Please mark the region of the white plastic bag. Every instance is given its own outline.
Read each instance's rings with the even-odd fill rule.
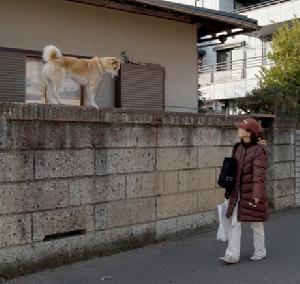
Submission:
[[[228,236],[229,226],[228,220],[226,216],[229,200],[224,199],[226,200],[221,204],[217,205],[219,220],[219,225],[217,233],[217,240],[226,241],[228,240]]]

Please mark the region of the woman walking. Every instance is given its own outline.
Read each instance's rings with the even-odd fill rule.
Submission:
[[[266,146],[259,142],[258,136],[261,131],[261,127],[255,119],[246,119],[240,123],[236,123],[238,130],[238,137],[242,141],[234,146],[234,156],[237,161],[237,169],[235,177],[235,184],[234,189],[230,197],[226,218],[229,218],[229,226],[228,247],[225,253],[225,256],[220,258],[225,264],[234,264],[239,262],[240,255],[241,235],[241,222],[249,222],[253,231],[254,253],[250,260],[260,260],[266,257],[265,239],[264,230],[264,223],[267,219],[267,212],[268,204],[266,190],[267,151]]]

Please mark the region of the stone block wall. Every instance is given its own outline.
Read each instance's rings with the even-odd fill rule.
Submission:
[[[268,177],[269,178],[267,186],[270,200],[275,210],[294,207],[295,205],[295,198],[296,194],[295,189],[295,128],[296,130],[298,125],[274,121],[273,128],[268,131],[269,139],[271,142],[269,146],[270,154],[269,158]]]
[[[224,157],[231,154],[232,145],[236,142],[236,130],[233,125],[244,117],[215,116],[180,113],[137,111],[118,109],[95,110],[90,108],[78,107],[10,104],[0,104],[0,276],[8,277],[115,251],[136,247],[149,243],[182,236],[216,224],[216,206],[224,200],[224,190],[217,186],[217,180]],[[292,130],[281,131],[269,130],[270,146],[273,152],[270,162],[269,177],[270,182],[269,191],[275,207],[280,209],[294,205],[293,143]]]

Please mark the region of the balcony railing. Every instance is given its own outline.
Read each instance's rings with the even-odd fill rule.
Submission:
[[[240,8],[233,11],[235,13],[244,13],[250,11],[252,11],[256,9],[267,7],[288,1],[291,1],[289,0],[270,0],[272,1],[267,1],[260,3],[255,4],[250,6]]]
[[[257,76],[263,66],[267,67],[272,66],[272,62],[265,57],[259,56],[240,60],[236,60],[229,63],[216,64],[203,66],[199,68],[199,73],[198,80],[201,92],[207,100],[218,100],[231,99],[245,96],[246,93],[251,91],[257,86],[258,82]]]
[[[222,83],[236,81],[246,79],[255,78],[259,73],[261,66],[271,66],[271,61],[265,57],[261,56],[256,57],[252,57],[245,59],[236,60],[231,62],[220,63],[216,64],[200,66],[198,70],[199,72],[199,79],[198,81],[200,86],[205,86],[217,83]]]
[[[300,0],[271,0],[273,1],[268,1],[254,5],[237,9],[232,12],[244,15],[250,18],[256,19],[258,21],[258,25],[263,26],[272,25],[270,24],[285,22],[290,20],[294,18],[294,17],[299,18],[300,16]]]

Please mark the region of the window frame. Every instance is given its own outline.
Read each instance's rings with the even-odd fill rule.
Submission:
[[[217,54],[216,55],[216,61],[217,71],[228,71],[232,70],[232,48],[230,48],[226,49],[216,50]],[[229,60],[225,61],[221,61],[219,62],[220,55],[225,52],[229,53]],[[220,64],[221,66],[218,65]]]
[[[25,86],[24,102],[26,103],[26,80],[27,76],[26,69],[26,64],[27,58],[36,58],[41,59],[41,62],[43,62],[42,55],[42,51],[32,50],[23,49],[15,48],[4,47],[0,47],[0,51],[4,51],[21,54],[24,56],[25,64],[24,74]],[[80,104],[78,105],[83,106],[84,104],[84,90],[83,86],[80,86]],[[92,57],[86,56],[81,56],[70,54],[65,54],[65,56],[69,56],[79,58],[84,58],[89,59]],[[45,96],[45,103],[43,104],[48,104],[48,99],[46,94]],[[45,93],[47,93],[47,89],[45,85]]]

